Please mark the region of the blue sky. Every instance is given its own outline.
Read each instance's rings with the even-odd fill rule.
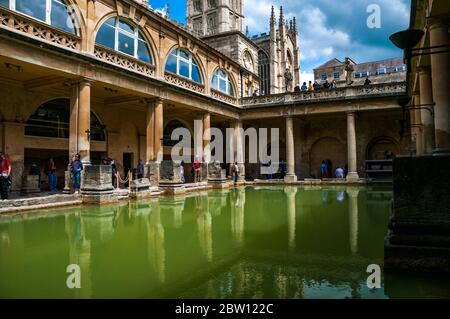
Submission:
[[[300,40],[299,44],[301,52],[300,61],[302,72],[302,81],[312,79],[312,69],[335,57],[342,60],[347,56],[351,57],[357,62],[365,62],[401,56],[402,52],[393,46],[388,38],[390,34],[407,28],[409,24],[410,0],[318,0],[312,1],[300,0],[244,0],[245,25],[249,27],[250,35],[268,31],[271,6],[275,6],[277,17],[279,5],[283,6],[286,18],[297,17]],[[155,9],[162,8],[168,3],[170,7],[170,17],[181,22],[185,22],[185,13],[186,7],[185,0],[149,0],[151,6]],[[369,29],[366,22],[370,14],[366,10],[371,3],[380,6],[381,28]]]

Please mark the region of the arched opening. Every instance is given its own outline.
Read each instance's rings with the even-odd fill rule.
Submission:
[[[70,99],[64,98],[52,100],[44,103],[36,109],[34,113],[27,120],[25,126],[24,163],[25,173],[34,175],[40,173],[40,179],[41,189],[45,190],[48,188],[45,170],[49,158],[53,158],[56,165],[58,180],[58,189],[64,188],[64,172],[67,168],[69,160],[69,146],[68,139],[70,135]],[[95,144],[97,148],[91,147],[91,162],[94,164],[100,164],[101,159],[106,149],[106,138],[105,127],[94,113],[91,111],[91,120],[90,137],[91,141],[99,142],[101,145]]]
[[[260,86],[260,90],[262,95],[269,95],[270,93],[270,61],[269,57],[264,51],[260,50],[258,53],[259,68]]]
[[[0,0],[0,6],[10,9],[44,22],[54,27],[79,36],[79,25],[76,19],[75,14],[68,4],[65,0],[32,0],[34,1],[26,0]]]
[[[148,43],[139,28],[132,25],[126,21],[117,17],[113,17],[104,22],[99,29],[96,36],[96,44],[98,44],[130,56],[134,58],[149,64],[154,63],[150,52]]]
[[[330,177],[334,176],[334,170],[338,167],[344,168],[347,162],[347,153],[346,146],[337,139],[333,137],[325,137],[318,140],[311,146],[310,154],[310,176],[314,178],[320,178],[321,175],[320,168],[322,161],[328,161],[328,176]]]
[[[191,53],[183,49],[175,48],[170,52],[165,65],[165,71],[171,73],[181,76],[199,84],[203,83],[202,82],[202,76],[201,78],[199,67],[197,62]]]
[[[368,144],[366,151],[366,160],[380,160],[389,159],[394,157],[400,153],[400,148],[397,142],[394,138],[387,137],[381,136],[383,137],[377,137],[371,140]]]
[[[42,104],[28,119],[25,126],[25,136],[34,136],[56,138],[69,138],[70,108],[70,99],[55,99]],[[94,113],[91,111],[91,121],[90,138],[94,141],[106,141],[105,127]]]

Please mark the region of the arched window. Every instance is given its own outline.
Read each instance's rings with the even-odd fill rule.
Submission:
[[[259,51],[258,55],[259,65],[259,70],[260,84],[261,94],[266,95],[270,94],[270,61],[268,55],[263,51]]]
[[[213,89],[229,95],[234,95],[234,93],[231,81],[228,73],[222,70],[218,69],[213,75],[211,85]]]
[[[69,138],[70,106],[70,99],[56,99],[51,101],[50,101],[43,104],[30,116],[26,123],[25,130],[25,135],[32,136],[59,138]],[[91,121],[90,130],[90,139],[96,141],[106,141],[105,136],[104,127],[94,113],[91,112],[90,121]]]
[[[202,83],[199,69],[197,64],[195,60],[191,54],[184,50],[180,49],[173,49],[170,53],[165,66],[165,71],[173,73],[182,76],[191,80],[197,83]]]
[[[132,26],[126,22],[116,17],[114,17],[106,21],[99,29],[96,38],[96,43],[133,57],[147,63],[151,64],[152,60],[147,42],[146,41],[137,27]]]
[[[77,25],[74,12],[68,6],[64,0],[0,0],[0,5],[14,11],[16,11],[42,21],[52,26],[73,34],[77,34]]]

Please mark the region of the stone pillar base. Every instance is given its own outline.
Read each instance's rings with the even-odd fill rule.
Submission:
[[[159,185],[160,177],[160,163],[156,162],[150,162],[145,165],[144,177],[145,176],[147,177],[150,182],[151,186],[157,186]]]
[[[284,179],[284,182],[287,183],[293,183],[297,182],[297,176],[294,174],[287,174]]]
[[[182,194],[186,192],[185,187],[181,180],[181,163],[169,160],[165,161],[162,161],[160,165],[160,176],[159,187],[161,191],[165,194],[173,195]]]
[[[65,171],[65,185],[63,191],[64,194],[71,194],[73,192],[72,187],[71,175],[70,171]]]
[[[40,192],[39,177],[40,176],[34,175],[27,175],[23,177],[23,181],[22,186],[21,193],[27,194],[38,193]]]
[[[158,194],[159,194],[157,187],[152,187],[148,178],[140,178],[142,179],[137,179],[132,181],[131,184],[131,190],[130,197],[140,199],[154,196]]]
[[[116,202],[118,199],[117,195],[114,194],[114,188],[112,185],[112,173],[111,166],[107,165],[88,165],[84,167],[82,177],[81,190],[82,198],[83,202],[88,203],[96,203],[101,204],[105,203]]]
[[[226,170],[221,168],[220,164],[217,162],[213,163],[209,163],[208,166],[208,184],[212,186],[212,188],[217,189],[221,189],[230,187],[226,177]]]
[[[349,172],[346,177],[347,182],[355,182],[355,183],[359,182],[359,176],[357,172]]]

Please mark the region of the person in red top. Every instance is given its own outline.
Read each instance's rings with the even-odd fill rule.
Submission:
[[[201,172],[202,164],[200,161],[198,156],[197,155],[192,165],[192,167],[194,171],[194,183],[201,182]]]
[[[0,152],[0,191],[2,200],[4,200],[8,199],[8,195],[9,181],[11,170],[11,165],[9,160],[8,160],[3,152]]]

